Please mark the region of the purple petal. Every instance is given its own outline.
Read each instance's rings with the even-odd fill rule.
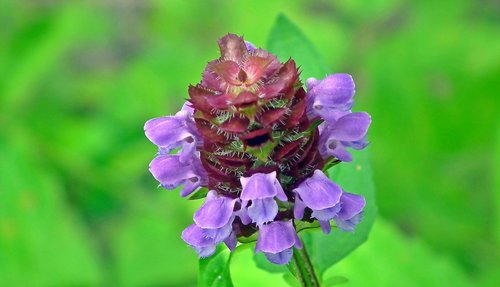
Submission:
[[[257,252],[261,252],[272,253],[276,254],[290,248],[295,245],[298,239],[293,225],[291,220],[287,221],[275,221],[268,224],[261,226],[255,250]]]
[[[200,258],[206,258],[211,256],[215,253],[217,246],[216,244],[205,247],[193,247],[194,249],[197,253]]]
[[[293,248],[289,248],[277,253],[272,253],[264,252],[266,258],[272,263],[281,265],[289,263],[293,255]]]
[[[341,209],[341,205],[339,204],[338,204],[333,207],[320,210],[313,210],[311,216],[316,218],[319,220],[329,220],[333,218],[338,214]]]
[[[182,146],[182,148],[180,152],[178,154],[180,157],[180,161],[183,162],[190,162],[190,160],[194,157],[198,157],[199,159],[199,155],[196,152],[197,142],[195,141],[190,142],[186,141],[184,141],[181,146]]]
[[[239,178],[242,185],[242,192],[240,196],[241,200],[250,200],[267,198],[271,198],[277,195],[278,191],[275,186],[276,176],[276,172],[269,173],[271,174],[257,173],[248,178],[244,177]]]
[[[144,128],[145,133],[148,139],[156,145],[161,148],[170,149],[181,146],[182,141],[194,141],[194,136],[188,129],[185,122],[186,120],[186,116],[178,117],[180,116],[165,116],[167,117],[155,118],[150,120],[145,123]]]
[[[196,125],[192,116],[194,110],[190,105],[190,103],[186,102],[181,110],[174,116],[169,116],[152,119],[146,122],[144,126],[145,134],[153,143],[159,147],[159,153],[163,155],[168,154],[173,149],[181,147],[182,148],[179,154],[182,162],[187,162],[195,152],[197,146],[202,146],[202,140],[200,135],[196,128]]]
[[[351,76],[347,74],[334,74],[326,77],[324,79],[319,81],[313,78],[306,81],[306,84],[308,88],[308,92],[314,99],[313,107],[320,115],[326,111],[333,109],[338,109],[345,110],[352,105],[352,100],[355,90],[354,82]]]
[[[354,149],[357,150],[361,150],[365,148],[369,143],[366,138],[366,134],[362,139],[356,141],[346,142],[345,141],[341,143],[346,147],[349,147]]]
[[[294,218],[299,219],[299,220],[303,218],[304,214],[304,211],[306,207],[305,203],[298,197],[300,196],[296,196],[295,198],[294,211]]]
[[[234,232],[230,232],[232,233],[224,240],[224,244],[232,251],[234,251],[236,247],[237,243],[237,238]]]
[[[336,219],[344,220],[348,220],[352,218],[358,214],[361,213],[366,204],[365,198],[363,196],[344,192],[342,195],[340,200],[341,204],[341,208],[340,212],[336,215]]]
[[[213,239],[215,243],[219,243],[225,241],[230,235],[232,231],[232,223],[234,219],[234,217],[232,217],[226,225],[220,228],[212,229],[203,229],[203,232],[207,238],[211,238]]]
[[[364,112],[357,112],[348,114],[339,119],[333,124],[331,128],[329,137],[337,140],[344,141],[357,141],[363,139],[367,132],[371,122],[371,118],[370,115]]]
[[[345,148],[342,142],[339,141],[334,139],[329,138],[325,141],[319,141],[323,143],[323,144],[320,148],[320,152],[323,157],[332,156],[334,156],[340,160],[344,162],[351,162],[352,160],[352,156]]]
[[[201,183],[200,179],[196,177],[192,177],[194,178],[189,179],[184,182],[184,185],[180,192],[181,197],[185,197],[190,195],[191,194],[200,187]]]
[[[329,234],[331,231],[330,221],[328,220],[319,220],[319,223],[322,230],[325,234]]]
[[[153,159],[150,164],[149,169],[152,174],[161,184],[161,185],[167,189],[173,189],[184,183],[188,179],[196,178],[200,179],[198,175],[194,173],[190,164],[182,163],[180,161],[180,157],[176,155],[160,155]]]
[[[283,201],[288,201],[288,198],[285,193],[281,185],[277,179],[274,182],[275,190],[276,188],[277,193],[276,197],[280,200]]]
[[[307,179],[303,182],[296,188],[293,191],[300,195],[301,200],[305,203],[305,205],[314,210],[319,210],[328,208],[333,207],[339,203],[342,192],[341,188],[336,184],[331,181],[321,170],[315,170],[313,176]]]
[[[252,220],[254,222],[259,226],[267,222],[273,221],[276,216],[278,212],[278,206],[276,202],[273,198],[266,198],[262,199],[257,199],[253,200],[251,205],[248,208],[248,215]]]
[[[325,108],[324,113],[323,112],[320,116],[328,123],[333,124],[339,120],[341,118],[352,113],[350,110],[344,110],[330,109],[326,110]]]
[[[360,213],[348,220],[344,220],[334,219],[336,226],[343,231],[347,232],[351,232],[354,231],[356,225],[360,223],[362,219],[363,215],[363,213]]]
[[[199,152],[195,152],[192,156],[188,161],[182,161],[182,155],[180,161],[182,162],[186,162],[190,163],[191,166],[193,171],[199,178],[201,182],[201,185],[205,185],[205,187],[208,183],[208,177],[206,172],[201,162]]]
[[[216,244],[215,240],[206,236],[205,231],[201,228],[194,224],[193,224],[184,229],[181,235],[181,238],[188,244],[193,247],[201,248],[204,247],[208,247]]]
[[[233,215],[233,211],[236,200],[222,196],[213,196],[217,193],[214,191],[210,191],[211,196],[206,199],[204,203],[195,213],[193,218],[195,223],[201,228],[210,229],[220,228],[228,224],[229,221]]]
[[[242,206],[239,210],[234,213],[235,215],[235,216],[239,217],[243,225],[247,225],[251,223],[252,221],[252,220],[248,215],[248,208],[243,206],[246,205],[246,201],[245,203],[241,202]]]
[[[298,235],[297,234],[296,232],[295,235],[295,239],[296,241],[294,247],[297,249],[302,249],[303,247],[303,245]]]

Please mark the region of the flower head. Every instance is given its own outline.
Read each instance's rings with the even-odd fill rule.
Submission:
[[[330,231],[332,221],[340,230],[351,231],[361,219],[365,202],[363,197],[345,192],[322,172],[326,162],[351,161],[347,148],[361,149],[366,146],[366,134],[372,118],[366,113],[350,111],[353,105],[354,85],[352,77],[346,74],[333,74],[321,80],[311,78],[306,81],[307,93],[299,77],[299,72],[293,58],[282,64],[277,57],[234,34],[228,34],[218,41],[221,56],[207,64],[199,83],[188,87],[189,100],[177,114],[153,119],[146,123],[144,128],[147,138],[158,147],[158,153],[150,165],[150,171],[165,189],[181,188],[181,196],[188,196],[196,192],[196,198],[208,191],[204,204],[194,213],[193,223],[182,232],[181,238],[203,258],[212,255],[221,242],[232,250],[236,247],[238,240],[258,233],[256,252],[263,252],[268,260],[277,264],[287,264],[292,257],[293,249],[303,247],[294,227],[297,221],[311,222],[318,221],[326,234]]]

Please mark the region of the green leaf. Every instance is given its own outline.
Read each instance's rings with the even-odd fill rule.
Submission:
[[[376,209],[371,169],[368,158],[368,151],[353,152],[354,161],[350,163],[342,163],[335,166],[329,172],[331,178],[342,187],[345,191],[365,196],[367,203],[363,221],[357,227],[355,232],[347,233],[334,229],[330,235],[324,235],[321,231],[304,232],[302,236],[319,276],[328,268],[343,258],[363,243],[367,239],[376,214]],[[269,38],[268,47],[271,52],[277,55],[282,61],[292,57],[302,69],[301,77],[303,81],[310,77],[323,78],[327,73],[326,67],[311,43],[304,35],[299,28],[284,16],[280,14]]]
[[[207,188],[203,187],[194,192],[193,194],[188,197],[188,200],[196,200],[205,198],[208,193],[209,190]]]
[[[28,24],[26,31],[19,32],[7,48],[11,50],[9,57],[5,63],[0,63],[0,72],[7,71],[9,73],[3,73],[0,82],[0,92],[3,96],[0,99],[0,109],[3,114],[15,115],[18,108],[22,107],[22,103],[29,102],[35,93],[29,90],[33,88],[35,83],[40,80],[40,76],[57,66],[53,63],[63,58],[60,55],[68,48],[70,43],[76,39],[87,23],[84,22],[86,10],[79,5],[67,5],[55,10],[59,13],[54,13],[54,17],[45,17],[38,21],[34,21]]]
[[[199,276],[199,280],[198,285],[201,287],[222,287],[233,286],[229,270],[229,265],[231,261],[231,252],[226,248],[219,245],[216,254],[208,258],[200,259],[199,264],[200,269]]]
[[[182,230],[192,222],[192,212],[190,207],[197,203],[196,201],[187,201],[178,195],[178,190],[169,191],[165,190],[160,190],[152,194],[135,196],[130,206],[130,211],[127,216],[122,217],[113,222],[112,226],[108,227],[108,233],[112,234],[109,245],[114,259],[112,269],[115,282],[111,285],[122,286],[188,286],[195,283],[198,259],[195,252],[185,244],[180,237]]]
[[[0,286],[101,286],[103,275],[100,271],[100,261],[89,234],[85,230],[83,222],[77,217],[66,203],[63,188],[58,182],[58,178],[39,165],[28,152],[8,143],[0,137],[0,264]]]
[[[233,253],[231,260],[231,275],[233,280],[234,286],[243,287],[266,286],[280,287],[291,286],[297,286],[298,282],[289,276],[291,273],[284,273],[269,272],[258,267],[254,260],[254,256],[262,259],[262,254],[254,255],[255,243],[238,246]],[[278,267],[275,268],[280,268],[287,269],[284,266]]]
[[[324,285],[328,287],[327,282],[340,283],[337,278],[342,278],[349,283],[344,286],[369,286],[374,287],[381,286],[426,286],[430,287],[451,286],[457,287],[474,286],[484,286],[482,285],[472,285],[465,272],[451,260],[442,254],[435,252],[421,240],[407,238],[393,225],[380,217],[375,224],[369,241],[354,252],[347,258],[343,260],[325,272],[325,280]]]
[[[286,61],[291,57],[301,69],[301,78],[304,82],[308,77],[323,77],[328,73],[326,66],[310,41],[305,36],[302,31],[285,16],[281,14],[278,17],[274,27],[272,29],[269,37],[267,46],[269,51],[278,56],[281,61]]]
[[[495,147],[494,156],[495,160],[494,161],[494,190],[500,190],[500,119],[497,123],[497,127]],[[496,226],[494,230],[496,230],[495,239],[496,245],[500,247],[500,192],[494,192],[495,198],[494,198],[496,209]],[[500,262],[500,258],[498,261]]]

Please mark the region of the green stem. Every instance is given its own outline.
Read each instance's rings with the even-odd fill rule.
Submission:
[[[310,259],[305,246],[301,249],[294,249],[293,257],[292,262],[288,265],[291,271],[301,284],[302,286],[307,287],[319,287],[320,285],[313,265]]]

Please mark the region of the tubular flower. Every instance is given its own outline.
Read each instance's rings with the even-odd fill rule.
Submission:
[[[297,235],[291,220],[286,221],[276,221],[263,225],[260,229],[259,238],[258,236],[255,252],[263,252],[269,261],[276,264],[285,264],[289,262],[293,254],[293,247],[300,249],[303,247]]]
[[[205,202],[195,213],[193,218],[195,223],[184,230],[182,234],[182,239],[195,249],[201,257],[208,257],[214,253],[218,244],[224,241],[230,249],[234,249],[235,243],[235,236],[232,230],[232,224],[235,218],[234,209],[237,199],[233,199],[222,195],[218,195],[215,191],[210,191],[207,195]]]
[[[352,113],[354,83],[351,76],[346,74],[333,74],[322,80],[311,78],[306,81],[307,93],[299,77],[298,68],[292,58],[282,64],[274,55],[233,34],[229,34],[218,40],[221,56],[207,64],[199,83],[188,87],[189,100],[176,115],[152,119],[146,123],[144,128],[147,138],[158,147],[159,152],[150,165],[150,171],[164,189],[172,189],[182,186],[181,196],[195,194],[197,199],[209,190],[204,203],[194,215],[194,223],[184,230],[180,237],[203,257],[212,255],[220,243],[224,243],[233,251],[238,241],[257,234],[256,252],[263,252],[269,261],[278,264],[287,264],[292,257],[293,249],[303,247],[295,230],[296,221],[319,222],[325,233],[330,232],[331,221],[343,231],[352,231],[361,218],[365,202],[363,197],[345,192],[322,172],[326,163],[352,160],[346,148],[363,149],[367,143],[365,139],[371,120],[367,113]]]
[[[251,204],[248,208],[248,217],[260,227],[263,223],[273,221],[278,212],[278,205],[274,198],[275,197],[282,201],[287,201],[287,197],[284,192],[279,182],[276,178],[276,172],[274,171],[268,174],[257,173],[248,178],[243,177],[239,178],[242,186],[242,191],[240,195],[241,200],[245,202],[244,207],[247,201],[251,201]]]

